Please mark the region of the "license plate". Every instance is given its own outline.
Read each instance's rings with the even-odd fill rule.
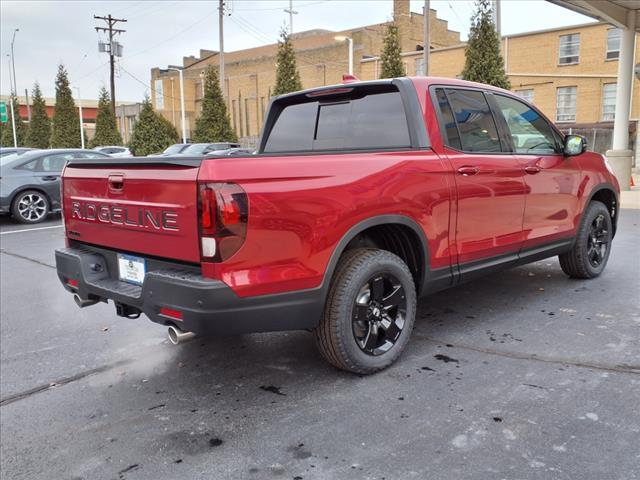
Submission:
[[[126,282],[137,285],[142,285],[144,281],[146,270],[146,263],[144,258],[129,255],[119,254],[118,255],[119,279]]]

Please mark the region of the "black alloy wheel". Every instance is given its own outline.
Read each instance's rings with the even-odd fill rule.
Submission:
[[[406,296],[404,288],[396,277],[388,273],[384,273],[370,278],[361,288],[355,300],[352,318],[353,334],[358,345],[362,351],[369,355],[377,356],[389,351],[395,344],[403,330],[405,324],[406,308]]]

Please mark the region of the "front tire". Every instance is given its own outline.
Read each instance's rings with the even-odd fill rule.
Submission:
[[[18,194],[13,200],[11,209],[13,218],[19,222],[25,224],[35,224],[44,221],[50,211],[50,204],[49,200],[45,194],[36,190],[27,190]]]
[[[397,359],[407,344],[414,324],[416,311],[416,292],[413,278],[406,264],[397,256],[387,251],[372,249],[354,249],[345,253],[339,261],[329,292],[323,317],[315,332],[316,344],[323,357],[337,368],[357,374],[370,374],[388,367]]]
[[[604,204],[598,201],[592,201],[588,206],[585,212],[577,234],[574,246],[569,252],[559,255],[560,265],[565,274],[573,278],[586,279],[594,278],[600,275],[606,266],[610,253],[613,234],[613,227],[610,212]]]

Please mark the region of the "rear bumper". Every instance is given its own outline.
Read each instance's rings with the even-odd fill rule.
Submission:
[[[88,247],[58,249],[55,253],[58,276],[66,290],[79,296],[81,300],[114,301],[115,305],[129,307],[129,311],[139,310],[156,323],[167,325],[173,324],[184,330],[203,335],[223,335],[258,332],[306,329],[317,326],[324,306],[324,299],[321,289],[299,291],[291,293],[244,298],[238,297],[228,285],[221,281],[202,277],[197,270],[176,264],[172,267],[166,262],[150,262],[142,287],[118,280],[116,252],[99,248]],[[160,311],[162,306],[182,313],[182,321],[162,315]]]

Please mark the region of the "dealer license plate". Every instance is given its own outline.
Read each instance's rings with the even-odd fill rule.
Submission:
[[[126,282],[137,285],[142,285],[144,281],[146,270],[146,263],[144,258],[128,255],[118,254],[119,279]]]

